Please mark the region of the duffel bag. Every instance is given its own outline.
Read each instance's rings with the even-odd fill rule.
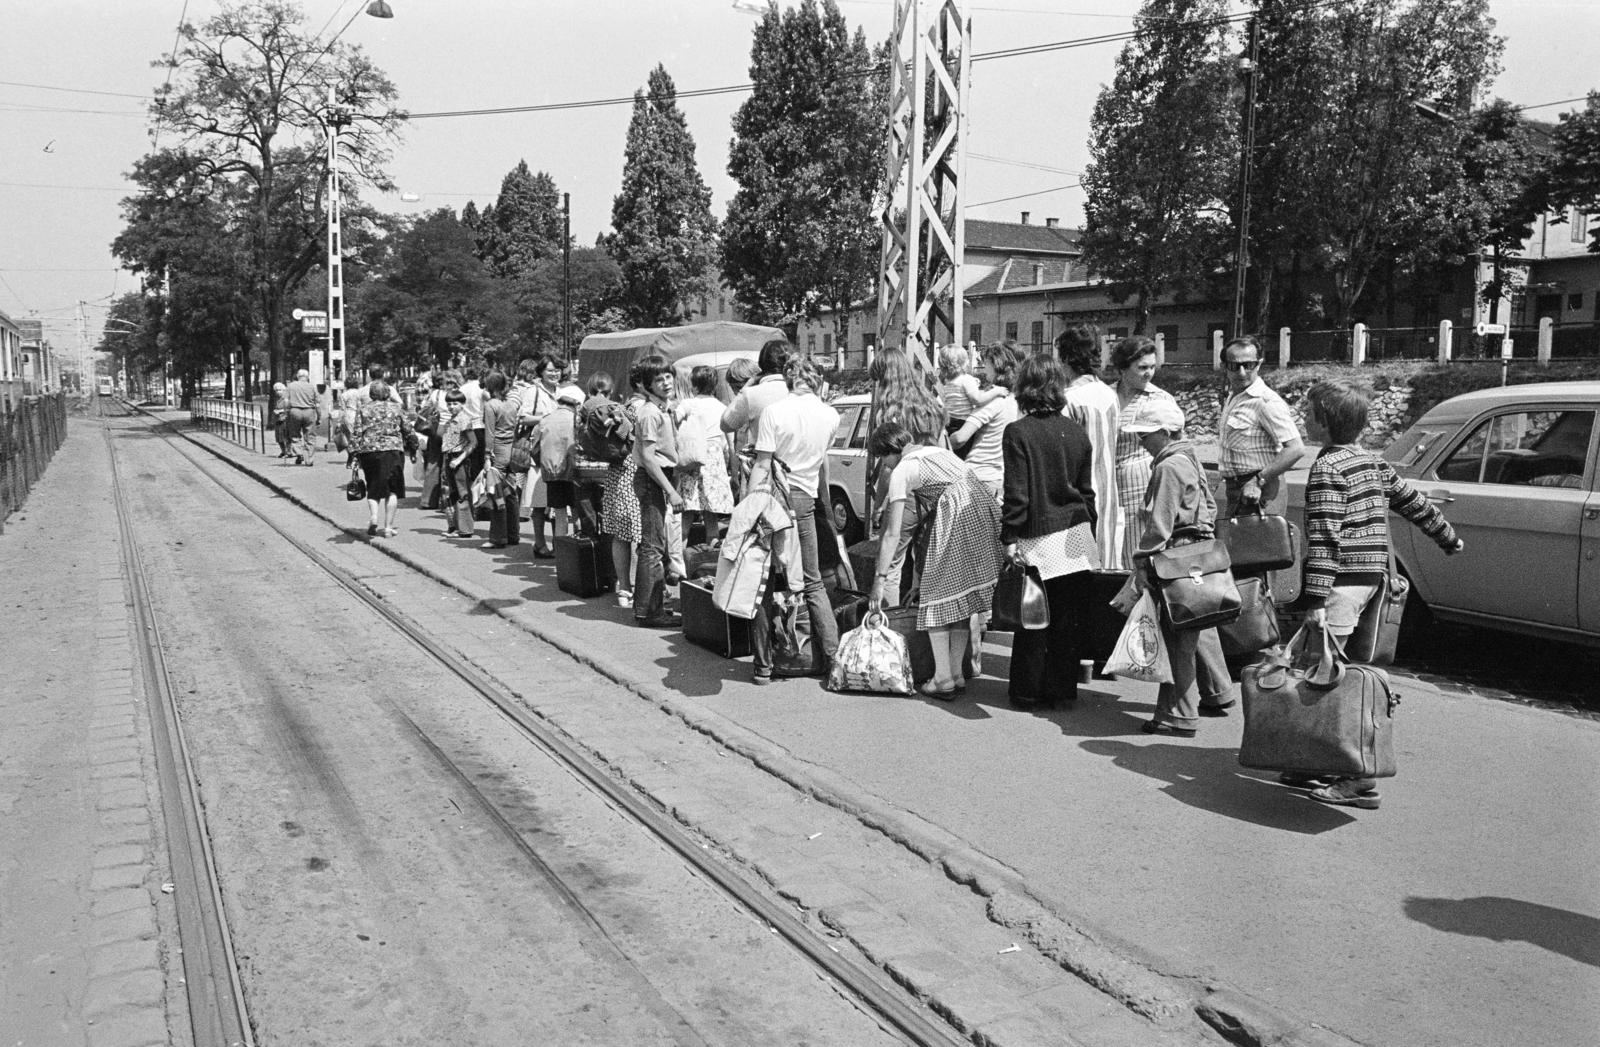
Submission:
[[[1226,547],[1233,570],[1237,572],[1257,572],[1290,568],[1298,562],[1298,550],[1294,525],[1283,517],[1266,515],[1258,512],[1217,521],[1216,536]]]
[[[910,695],[913,690],[910,656],[906,641],[888,626],[881,611],[868,614],[862,625],[842,636],[827,682],[829,690],[840,691]]]
[[[1337,640],[1313,622],[1306,622],[1284,650],[1244,669],[1241,684],[1244,725],[1238,763],[1245,767],[1313,775],[1334,775],[1370,778],[1394,776],[1396,769],[1393,742],[1392,714],[1399,701],[1384,670],[1349,662]]]

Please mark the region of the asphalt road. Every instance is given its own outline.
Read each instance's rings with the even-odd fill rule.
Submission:
[[[136,422],[114,435],[189,741],[193,750],[250,1012],[263,1045],[499,1043],[629,1044],[898,1043],[759,921],[730,903],[659,843],[518,735],[455,677],[437,666]],[[367,562],[366,580],[401,602],[437,602],[438,587],[365,547],[347,551]],[[540,671],[547,691],[592,687],[593,673],[562,659]],[[482,637],[484,620],[460,617],[447,643]],[[480,793],[502,814],[503,822],[485,813]]]
[[[1383,784],[1384,808],[1369,812],[1327,808],[1236,764],[1240,720],[1209,720],[1193,742],[1144,736],[1137,729],[1153,708],[1154,688],[1121,682],[1096,683],[1073,710],[1037,714],[1012,711],[1004,700],[1004,646],[990,647],[985,677],[955,704],[829,693],[804,680],[752,688],[746,664],[721,661],[669,634],[641,632],[605,601],[577,601],[555,590],[551,568],[510,551],[493,554],[440,540],[440,518],[407,508],[395,545],[479,600],[479,612],[507,617],[578,651],[598,651],[641,685],[658,686],[679,704],[759,737],[843,787],[921,819],[1017,871],[1062,914],[1142,950],[1173,978],[1229,984],[1366,1044],[1423,1047],[1595,1043],[1600,1020],[1600,791],[1593,785],[1600,723],[1534,706],[1554,689],[1541,683],[1562,651],[1542,653],[1493,700],[1484,679],[1535,650],[1520,641],[1470,639],[1417,671],[1396,673],[1403,698],[1397,729],[1400,776]],[[331,518],[358,521],[338,495],[336,469],[277,469],[257,456],[240,455]],[[1593,696],[1592,676],[1573,669],[1569,684],[1571,697]],[[1477,662],[1466,687],[1447,674],[1468,654]],[[349,540],[322,524],[329,542]]]

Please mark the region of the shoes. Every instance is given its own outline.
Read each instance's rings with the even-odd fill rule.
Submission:
[[[1198,712],[1201,717],[1227,717],[1230,711],[1237,703],[1236,699],[1224,703],[1213,705],[1200,705]]]
[[[1336,783],[1312,790],[1309,794],[1310,798],[1325,804],[1355,807],[1361,809],[1378,809],[1380,805],[1380,794],[1375,790],[1348,781]]]
[[[485,549],[499,549],[504,548],[506,543],[502,542],[486,541],[480,544],[480,548]]]
[[[539,545],[534,548],[532,554],[533,558],[538,559],[553,559],[555,555],[549,548]]]
[[[1291,787],[1311,789],[1318,789],[1329,783],[1323,776],[1293,772],[1283,772],[1279,777],[1280,783]]]
[[[664,613],[657,616],[646,618],[635,618],[635,625],[646,628],[665,629],[673,629],[681,627],[682,623],[681,615]]]
[[[752,675],[752,683],[759,686],[764,686],[772,683],[773,677],[770,671],[765,673],[757,671]]]
[[[397,530],[393,528],[385,528],[383,532],[384,537],[389,538],[397,537]]]
[[[461,536],[461,532],[455,528],[449,528],[444,532],[444,536],[448,538],[457,538]]]
[[[632,608],[633,604],[631,591],[622,591],[618,590],[616,594],[617,604],[620,608]]]
[[[369,525],[366,532],[368,537],[377,537],[379,534],[380,528],[376,525]]]
[[[954,687],[944,689],[935,687],[931,680],[920,685],[916,688],[918,693],[926,697],[942,701],[954,701],[962,692],[962,688]]]
[[[297,455],[294,458],[294,465],[298,466],[304,464],[304,460],[303,456]]]
[[[1142,733],[1153,735],[1168,735],[1176,737],[1191,738],[1196,737],[1197,733],[1196,729],[1178,727],[1167,723],[1154,720],[1150,720],[1143,724],[1141,728]]]

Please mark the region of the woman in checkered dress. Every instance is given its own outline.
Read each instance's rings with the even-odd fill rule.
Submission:
[[[1121,429],[1137,415],[1140,403],[1152,397],[1176,401],[1171,395],[1153,384],[1153,377],[1159,365],[1156,343],[1148,337],[1135,336],[1121,339],[1112,349],[1112,363],[1119,375],[1116,385],[1119,409],[1116,455],[1116,485],[1123,521],[1137,521],[1151,476],[1153,459],[1144,449],[1138,437]],[[1134,569],[1133,555],[1138,543],[1138,527],[1124,526],[1120,563],[1106,567],[1129,571]]]

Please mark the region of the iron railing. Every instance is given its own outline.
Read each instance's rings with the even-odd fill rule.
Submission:
[[[11,409],[0,408],[0,532],[6,517],[23,505],[29,492],[42,476],[48,463],[67,436],[67,406],[64,392],[46,395],[25,397]]]
[[[268,428],[267,419],[268,412],[265,404],[250,401],[195,397],[190,401],[191,422],[205,430],[237,444],[265,453]]]

